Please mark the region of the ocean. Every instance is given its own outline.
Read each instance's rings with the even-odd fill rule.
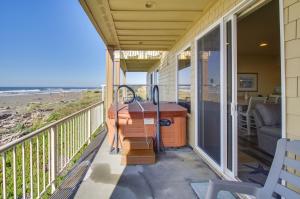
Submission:
[[[90,90],[98,90],[101,88],[93,87],[0,87],[0,96],[10,96],[19,95],[38,94],[47,94],[54,93],[73,92],[80,92]]]

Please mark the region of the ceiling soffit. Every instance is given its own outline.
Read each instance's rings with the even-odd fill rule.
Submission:
[[[188,30],[202,15],[204,10],[213,3],[216,1],[214,0],[146,0],[80,0],[81,3],[107,46],[111,46],[115,49],[130,50],[169,50]]]

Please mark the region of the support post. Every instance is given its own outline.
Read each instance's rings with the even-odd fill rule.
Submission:
[[[105,112],[104,111],[106,106],[105,105],[106,101],[105,103],[105,88],[106,88],[104,84],[102,87],[102,94],[103,92],[102,96],[102,100],[103,102],[101,106],[100,107],[101,120],[101,124],[103,125],[105,116]]]

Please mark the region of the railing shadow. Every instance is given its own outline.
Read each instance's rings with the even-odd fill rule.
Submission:
[[[52,195],[50,198],[53,199],[65,199],[74,198],[74,197],[88,170],[98,151],[102,145],[103,141],[104,141],[107,134],[107,127],[105,123],[104,128],[103,128],[98,131],[101,131],[91,142],[84,151],[81,157],[80,158],[70,170],[66,176],[63,182],[56,190]]]

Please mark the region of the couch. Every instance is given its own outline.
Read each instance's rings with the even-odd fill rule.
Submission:
[[[269,104],[261,103],[256,105],[253,115],[254,116],[257,129],[258,145],[260,149],[261,149],[269,154],[274,156],[276,148],[277,142],[282,136],[281,129],[281,105],[279,104]]]

